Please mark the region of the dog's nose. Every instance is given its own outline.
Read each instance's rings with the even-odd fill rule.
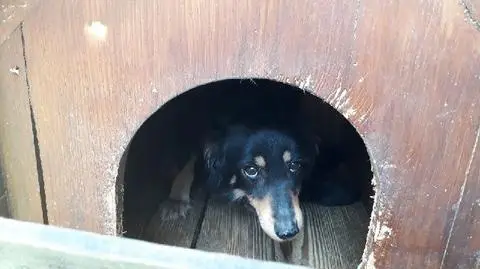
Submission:
[[[288,225],[290,226],[286,229],[284,229],[276,230],[275,232],[278,237],[283,240],[287,240],[292,238],[299,233],[299,229],[297,224],[295,223],[291,224],[293,225]]]

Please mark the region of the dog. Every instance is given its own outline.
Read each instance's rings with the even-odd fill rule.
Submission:
[[[310,201],[323,201],[327,204],[332,205],[348,202],[341,192],[333,192],[329,190],[341,188],[348,190],[350,184],[347,180],[340,186],[334,181],[323,181],[325,167],[316,162],[319,157],[321,140],[315,136],[310,127],[303,123],[306,119],[300,112],[303,96],[277,90],[271,92],[261,91],[257,88],[270,89],[257,80],[254,86],[250,85],[251,89],[244,88],[240,91],[231,91],[226,99],[224,95],[221,102],[216,102],[221,92],[215,92],[207,101],[212,102],[201,106],[209,109],[206,115],[197,121],[202,123],[202,130],[210,130],[206,135],[195,139],[197,146],[193,149],[190,157],[173,181],[168,199],[159,205],[160,218],[167,221],[186,217],[191,208],[190,191],[194,181],[200,181],[212,198],[243,204],[254,212],[262,229],[275,243],[275,253],[281,253],[279,246],[284,243],[292,243],[290,257],[285,256],[276,258],[297,264],[303,242],[304,221],[299,199],[303,197]],[[234,88],[239,86],[229,81],[223,88]],[[223,119],[219,119],[219,115],[228,115]],[[330,189],[322,191],[325,186]]]
[[[203,161],[207,176],[207,188],[214,196],[225,198],[229,201],[239,201],[253,208],[257,216],[262,229],[272,239],[279,242],[291,240],[298,234],[303,227],[303,215],[299,203],[299,194],[301,190],[302,181],[309,176],[314,163],[315,155],[315,145],[308,139],[300,134],[285,130],[271,128],[251,129],[241,125],[230,128],[216,140],[207,143],[203,151]]]
[[[198,164],[205,180],[205,185],[208,192],[213,198],[220,199],[230,202],[239,202],[253,209],[263,230],[269,237],[278,242],[290,241],[296,237],[303,228],[303,216],[299,201],[299,196],[303,180],[309,176],[312,170],[317,152],[316,143],[306,135],[297,131],[278,128],[253,128],[242,125],[233,125],[208,137],[200,152],[194,155],[174,180],[168,201],[164,205],[162,218],[168,220],[185,217],[190,207],[190,189],[192,185],[195,168]]]

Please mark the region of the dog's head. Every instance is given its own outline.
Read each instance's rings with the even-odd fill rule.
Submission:
[[[244,200],[255,209],[262,228],[271,238],[277,241],[292,240],[303,227],[303,215],[299,203],[299,196],[302,180],[309,175],[315,156],[315,144],[307,140],[275,130],[266,130],[252,131],[242,128],[234,128],[225,136],[215,143],[211,143],[205,148],[204,155],[209,176],[209,185],[214,188],[214,192],[226,194],[230,200]]]

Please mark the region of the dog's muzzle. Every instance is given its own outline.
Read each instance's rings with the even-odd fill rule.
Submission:
[[[280,242],[294,239],[303,227],[303,215],[299,203],[298,195],[295,195],[292,191],[278,189],[261,198],[256,198],[249,196],[247,196],[249,202],[255,209],[261,226],[265,233],[274,240]]]

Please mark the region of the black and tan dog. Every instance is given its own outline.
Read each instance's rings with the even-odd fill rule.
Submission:
[[[230,201],[240,201],[254,208],[261,226],[265,233],[277,241],[291,240],[298,234],[303,227],[303,218],[299,203],[299,195],[303,179],[309,175],[315,158],[315,146],[307,137],[289,130],[270,129],[266,128],[258,129],[250,129],[244,126],[232,126],[225,133],[205,146],[203,153],[203,160],[209,189],[212,194],[226,198]]]
[[[192,157],[174,179],[168,200],[161,204],[158,212],[163,220],[172,220],[185,216],[190,208],[190,190],[194,180],[194,174],[207,189],[211,196],[244,204],[253,209],[264,232],[277,243],[294,242],[292,251],[298,251],[303,242],[303,215],[299,203],[299,198],[309,201],[323,202],[327,205],[336,205],[347,204],[358,198],[350,192],[352,184],[347,180],[339,185],[336,174],[332,175],[333,180],[323,180],[325,170],[334,170],[338,164],[332,165],[331,155],[326,157],[330,162],[319,161],[326,151],[304,121],[308,118],[300,113],[304,94],[296,94],[287,90],[271,89],[260,80],[239,91],[231,90],[227,98],[223,97],[222,102],[214,102],[222,92],[214,92],[207,100],[210,111],[203,119],[195,122],[201,122],[205,130],[216,130],[208,133],[206,137],[198,139],[197,147]],[[234,82],[226,82],[221,89],[239,87]],[[224,119],[218,119],[218,115],[226,115]],[[292,261],[293,255],[283,259]]]
[[[223,131],[208,139],[198,157],[192,158],[174,180],[168,204],[168,208],[164,207],[163,219],[172,219],[185,215],[189,208],[190,190],[193,180],[193,172],[195,168],[195,162],[199,163],[205,176],[207,189],[212,196],[229,201],[236,201],[244,203],[254,209],[262,228],[267,235],[277,242],[292,240],[303,229],[303,217],[299,202],[299,198],[302,182],[310,173],[314,163],[316,152],[316,145],[309,137],[299,132],[277,128],[251,128],[241,125],[236,125],[227,128]]]
[[[318,148],[313,141],[301,133],[290,130],[283,130],[275,128],[248,128],[242,125],[236,125],[228,128],[214,136],[209,138],[203,147],[200,154],[196,154],[186,165],[174,180],[170,195],[169,200],[162,204],[161,215],[164,220],[173,220],[179,217],[185,217],[190,207],[190,190],[194,179],[195,163],[201,168],[200,173],[204,174],[204,183],[211,196],[231,202],[239,202],[253,208],[263,231],[276,242],[276,252],[280,253],[278,242],[291,241],[298,236],[300,240],[295,240],[298,246],[293,246],[291,254],[277,254],[282,256],[277,257],[285,261],[296,262],[289,257],[301,255],[292,253],[299,252],[303,241],[303,216],[299,201],[299,195],[303,180],[310,175]]]

